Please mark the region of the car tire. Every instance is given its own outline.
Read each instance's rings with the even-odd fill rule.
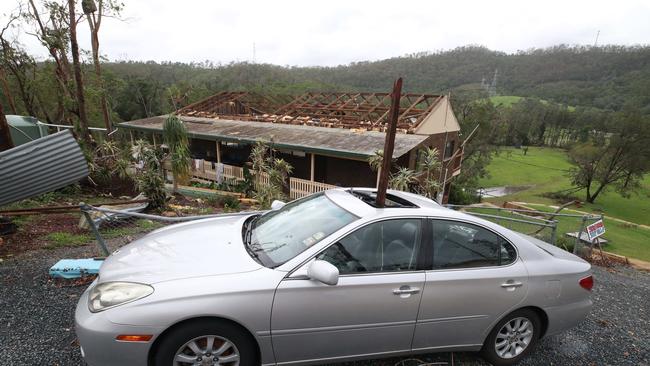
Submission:
[[[152,358],[154,366],[163,366],[190,365],[197,361],[198,356],[203,360],[210,358],[216,365],[218,359],[233,359],[238,356],[239,366],[250,366],[259,365],[257,349],[250,336],[238,326],[228,322],[215,319],[201,319],[182,324],[163,337],[158,345]],[[208,350],[209,338],[213,338],[212,343],[213,347]],[[225,363],[225,365],[238,365],[235,361]],[[177,358],[186,362],[181,361],[176,363]]]
[[[496,324],[486,339],[480,352],[481,356],[487,361],[496,366],[507,366],[516,364],[528,355],[534,348],[540,337],[542,324],[540,318],[537,313],[529,309],[520,309],[509,314]]]

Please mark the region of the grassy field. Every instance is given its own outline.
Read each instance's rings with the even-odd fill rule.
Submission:
[[[491,102],[496,106],[501,106],[507,108],[511,107],[514,104],[520,101],[524,97],[516,96],[493,96],[495,97],[490,97]],[[574,111],[576,107],[572,106],[568,106],[569,111]],[[543,103],[547,105],[548,101],[541,99],[540,100]]]
[[[499,205],[506,201],[517,201],[547,205],[556,205],[560,202],[544,197],[545,193],[560,191],[572,187],[565,171],[572,167],[564,151],[560,149],[530,147],[526,156],[520,149],[505,149],[494,158],[488,169],[490,176],[479,181],[483,187],[510,186],[529,186],[528,188],[506,196],[494,198],[485,198],[485,200]],[[605,214],[607,233],[605,237],[612,242],[606,249],[615,253],[650,261],[650,230],[612,220],[607,220],[607,216],[617,218],[639,224],[650,225],[650,177],[645,178],[641,190],[629,199],[624,198],[614,191],[607,192],[598,197],[595,204],[584,204],[575,209],[588,212]],[[561,219],[559,225],[559,233],[563,234],[569,231],[577,231],[579,220],[573,219]],[[574,194],[579,199],[584,200],[584,192],[580,191]],[[539,209],[545,206],[534,206]]]
[[[496,106],[500,105],[507,108],[518,102],[522,99],[522,97],[516,96],[495,96],[490,98],[491,102]]]

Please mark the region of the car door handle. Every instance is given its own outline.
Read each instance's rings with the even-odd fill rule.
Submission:
[[[504,288],[514,288],[521,287],[523,284],[520,282],[511,281],[507,281],[507,282],[501,284],[501,287]]]
[[[420,288],[407,286],[403,286],[401,287],[393,290],[393,294],[396,295],[415,294],[419,293],[420,292]]]

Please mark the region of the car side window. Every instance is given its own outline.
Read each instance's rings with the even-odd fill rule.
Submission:
[[[493,232],[476,225],[461,222],[441,220],[432,220],[433,230],[433,269],[469,268],[505,265],[514,262],[516,258],[516,252],[510,243]]]
[[[396,219],[373,223],[363,227],[348,235],[326,249],[317,258],[329,262],[338,268],[341,274],[348,274],[372,272],[385,272],[415,270],[419,248],[421,219]]]

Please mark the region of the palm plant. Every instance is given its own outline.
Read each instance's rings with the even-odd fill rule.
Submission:
[[[178,182],[186,180],[190,172],[190,156],[189,143],[187,135],[187,131],[181,120],[174,114],[170,114],[163,124],[163,139],[169,150],[169,158],[171,162],[173,181],[173,189],[175,193],[178,188]]]
[[[410,185],[417,182],[417,177],[414,171],[404,167],[400,167],[396,173],[391,174],[389,181],[389,187],[398,190],[407,191]]]
[[[377,187],[379,184],[379,180],[383,163],[384,158],[384,154],[383,150],[376,150],[374,154],[368,158],[368,162],[370,166],[371,170],[377,172]]]
[[[378,172],[381,168],[383,163],[384,155],[384,154],[383,150],[376,150],[374,154],[368,158],[368,162],[371,168],[371,170],[376,171]]]
[[[111,181],[112,177],[117,176],[121,179],[128,179],[127,170],[130,164],[130,157],[128,153],[128,149],[122,149],[116,141],[103,140],[96,148],[90,152],[85,153],[87,158],[90,172],[90,180],[95,183],[106,183]]]
[[[139,140],[132,146],[131,155],[137,166],[134,176],[137,188],[141,192],[149,199],[149,208],[160,208],[164,206],[166,201],[166,195],[164,187],[164,180],[162,174],[162,167],[160,163],[162,153],[147,142],[143,140]]]
[[[283,192],[283,188],[289,175],[292,171],[292,166],[284,160],[279,158],[273,158],[272,153],[272,149],[259,140],[252,149],[250,156],[252,168],[258,178],[266,173],[269,177],[269,185],[256,184],[254,197],[258,200],[263,207],[269,207],[273,200],[286,198]]]
[[[440,182],[436,177],[442,166],[442,164],[439,158],[439,153],[437,148],[428,147],[422,151],[422,160],[419,166],[419,170],[424,172],[424,179],[421,181],[420,186],[423,195],[429,198],[434,198],[435,194],[440,190],[441,186]]]

